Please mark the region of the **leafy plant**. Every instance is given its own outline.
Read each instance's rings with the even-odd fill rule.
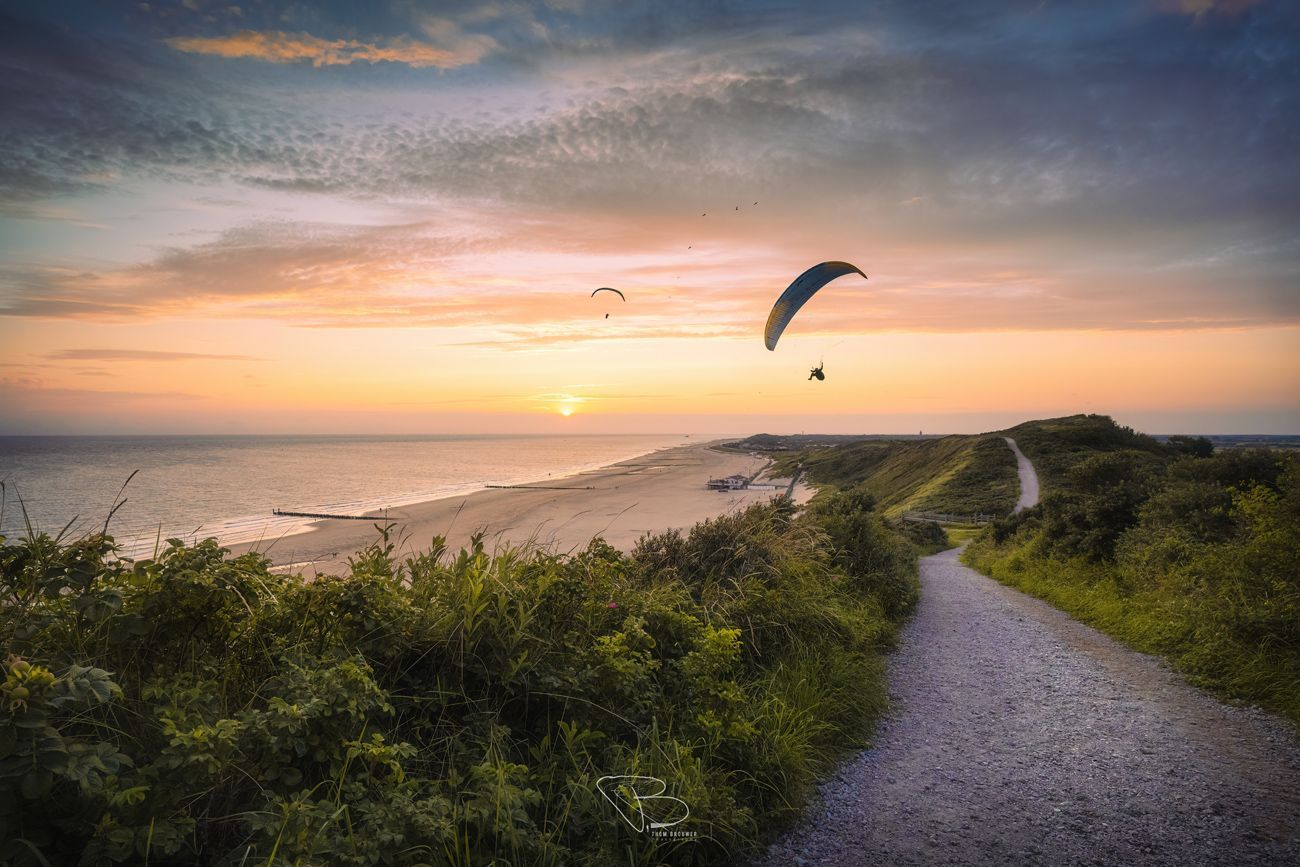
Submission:
[[[1039,596],[1144,651],[1164,654],[1194,681],[1232,697],[1259,702],[1300,723],[1300,459],[1283,453],[1240,448],[1194,458],[1181,446],[1165,451],[1123,449],[1084,455],[1062,475],[1039,507],[996,523],[966,551],[968,562],[995,578]],[[1126,433],[1113,439],[1119,445],[1133,444]],[[1039,449],[1053,449],[1049,436],[1039,440]]]
[[[353,558],[349,576],[308,581],[274,572],[257,554],[232,557],[211,539],[192,546],[170,539],[152,558],[131,562],[103,535],[70,542],[37,535],[0,548],[0,643],[8,654],[0,700],[0,863],[403,864],[711,864],[753,852],[765,835],[796,816],[815,779],[845,750],[861,743],[885,704],[880,656],[914,597],[913,550],[873,516],[869,499],[845,497],[800,517],[788,503],[760,506],[676,533],[645,537],[629,557],[598,540],[571,557],[521,547],[486,551],[481,537],[457,553],[437,539],[428,552],[398,561],[386,526],[373,545]],[[690,808],[685,838],[641,833],[622,820],[595,784],[609,775],[653,775]]]

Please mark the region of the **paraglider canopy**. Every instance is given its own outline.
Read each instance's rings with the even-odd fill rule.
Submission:
[[[620,290],[608,287],[599,287],[591,293],[591,297],[595,297],[598,292],[605,291],[611,292],[616,294],[626,302],[626,298]]]
[[[867,280],[867,277],[862,271],[850,263],[838,261],[827,261],[810,268],[793,281],[777,300],[770,312],[764,332],[765,344],[768,350],[774,350],[781,335],[796,313],[820,288],[839,277],[855,272]]]

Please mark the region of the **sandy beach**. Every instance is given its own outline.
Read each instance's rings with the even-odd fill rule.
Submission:
[[[487,489],[469,495],[414,504],[388,510],[386,514],[397,526],[400,555],[426,550],[435,535],[445,536],[453,550],[467,544],[473,532],[485,532],[490,546],[533,542],[562,552],[582,548],[596,535],[627,552],[643,534],[685,527],[784,493],[784,480],[768,480],[765,474],[757,481],[782,481],[782,490],[711,491],[705,487],[707,479],[739,473],[749,476],[767,467],[767,458],[719,451],[704,443],[670,448],[573,476],[545,480],[520,487]],[[236,553],[257,549],[278,565],[300,569],[305,575],[346,573],[348,556],[377,538],[371,521],[323,520],[314,522],[308,532],[229,547]],[[805,502],[813,491],[801,484],[795,490],[795,501]],[[384,513],[374,512],[377,521]]]

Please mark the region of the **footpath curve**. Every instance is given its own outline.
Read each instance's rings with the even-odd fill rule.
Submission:
[[[1005,442],[1015,455],[1017,461],[1020,490],[1020,494],[1016,505],[1013,511],[1017,513],[1037,505],[1039,498],[1039,484],[1036,472],[1031,462],[1021,451],[1013,438],[1005,437]]]
[[[1300,742],[1284,721],[1255,709],[1228,706],[1189,685],[1154,657],[1137,653],[1040,601],[999,584],[958,563],[958,549],[921,559],[922,598],[891,660],[889,678],[894,711],[883,724],[873,747],[851,760],[826,784],[807,822],[771,847],[761,865],[987,864],[992,865],[1186,865],[1300,864]]]

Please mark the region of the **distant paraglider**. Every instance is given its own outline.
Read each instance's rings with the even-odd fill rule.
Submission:
[[[823,286],[839,277],[855,272],[867,280],[867,277],[862,271],[850,263],[838,261],[829,261],[813,266],[795,279],[776,301],[769,315],[764,332],[765,345],[769,351],[774,350],[783,332],[798,311]],[[819,374],[822,368],[818,367],[814,372]],[[817,375],[818,380],[824,379],[823,375]]]
[[[810,381],[815,378],[819,381],[825,381],[825,375],[823,371],[824,362],[819,362],[819,365],[811,370],[808,378]]]
[[[618,295],[626,303],[626,298],[621,291],[610,287],[599,287],[591,293],[591,297],[595,297],[600,292],[604,291],[611,292]],[[604,318],[609,319],[609,313],[606,311]]]

